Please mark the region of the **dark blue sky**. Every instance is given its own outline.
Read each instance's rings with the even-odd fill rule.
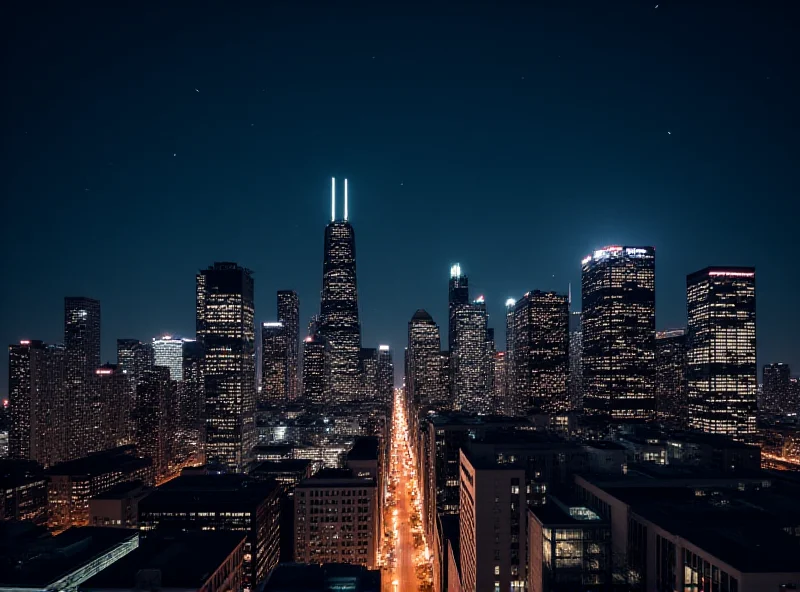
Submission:
[[[474,294],[486,294],[491,324],[502,334],[504,300],[532,289],[578,290],[581,257],[603,244],[653,244],[657,250],[657,324],[660,329],[685,323],[685,274],[710,264],[757,266],[759,364],[783,359],[800,371],[798,192],[798,2],[539,1],[522,2],[124,3],[6,3],[3,7],[2,253],[5,284],[0,292],[0,341],[10,343],[24,337],[61,341],[64,295],[86,295],[102,300],[103,357],[114,360],[116,337],[149,338],[161,332],[194,333],[194,272],[216,260],[233,260],[255,270],[257,319],[274,319],[276,289],[295,288],[300,294],[302,324],[318,309],[324,224],[328,221],[330,176],[350,179],[350,218],[356,230],[364,346],[391,343],[400,367],[408,321],[416,308],[425,308],[445,327],[449,264],[458,260],[469,275]],[[6,361],[0,367],[0,392],[7,391]]]

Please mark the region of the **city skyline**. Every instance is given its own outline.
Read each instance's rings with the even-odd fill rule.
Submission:
[[[292,7],[277,8],[284,33],[265,35],[259,24],[274,21],[267,7],[193,13],[195,27],[177,39],[152,23],[179,28],[186,16],[174,7],[163,7],[155,20],[144,13],[118,18],[117,7],[60,9],[27,20],[33,8],[21,6],[10,32],[9,109],[17,115],[8,125],[7,196],[3,203],[4,266],[15,280],[0,306],[0,337],[7,345],[27,338],[59,343],[63,296],[78,293],[103,304],[102,362],[114,360],[116,338],[150,339],[163,334],[193,335],[193,272],[214,261],[235,261],[255,271],[257,321],[272,320],[276,290],[293,288],[301,301],[300,325],[304,328],[318,301],[321,230],[329,219],[329,177],[350,178],[350,219],[358,233],[360,318],[364,345],[388,344],[401,353],[409,319],[418,308],[429,312],[448,341],[445,284],[450,264],[460,262],[475,294],[485,294],[490,328],[501,329],[504,300],[535,290],[578,293],[581,257],[608,244],[647,244],[657,248],[656,329],[685,327],[685,275],[711,265],[754,266],[759,277],[758,366],[779,361],[800,369],[800,314],[790,306],[800,280],[792,271],[798,202],[791,170],[797,151],[790,132],[796,119],[787,17],[779,10],[752,17],[747,7],[708,3],[698,6],[625,6],[576,20],[567,7],[465,7],[456,27],[446,14],[430,13],[428,25],[385,6],[370,12],[322,7],[314,17]],[[238,42],[227,45],[207,33],[220,30]],[[7,365],[1,365],[0,392],[7,396]],[[109,215],[113,203],[125,204],[123,216]],[[208,233],[210,210],[221,226]],[[529,249],[532,238],[541,247],[534,260]],[[101,24],[126,20],[118,31]],[[25,244],[25,257],[10,256]]]

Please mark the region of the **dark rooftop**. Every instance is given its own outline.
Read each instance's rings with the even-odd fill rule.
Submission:
[[[236,474],[228,475],[200,475],[182,476],[166,483],[156,489],[139,503],[140,512],[157,508],[161,510],[165,508],[214,507],[215,509],[251,507],[258,506],[277,491],[278,487],[274,480],[260,481]]]
[[[535,506],[529,506],[529,511],[534,514],[542,525],[553,527],[557,526],[574,527],[595,527],[604,526],[609,527],[608,522],[600,519],[591,519],[575,517],[580,514],[572,515],[568,510],[569,507],[581,508],[583,504],[560,504],[551,496],[547,504]]]
[[[162,588],[200,589],[211,576],[245,538],[245,532],[206,532],[149,535],[143,539],[138,548],[110,566],[80,585],[79,590],[137,589],[137,574],[142,570],[157,570],[160,575],[160,583]]]
[[[269,454],[275,454],[285,456],[291,454],[293,447],[291,444],[275,444],[273,445],[258,445],[253,448],[253,456],[260,454],[264,455]]]
[[[141,492],[144,488],[144,483],[140,480],[135,480],[133,481],[120,483],[91,499],[100,500],[117,500],[126,498]]]
[[[30,544],[30,548],[17,549],[13,556],[2,558],[9,561],[10,567],[4,567],[0,559],[0,586],[43,589],[67,575],[82,567],[97,557],[105,554],[118,545],[139,537],[138,531],[127,529],[99,527],[72,527],[55,537],[45,540],[39,540]]]
[[[589,441],[584,443],[584,446],[596,449],[603,450],[612,450],[623,451],[627,449],[623,446],[615,442],[604,440],[600,441]]]
[[[46,474],[51,475],[97,475],[120,470],[132,471],[141,468],[152,466],[152,459],[146,457],[142,458],[136,457],[134,446],[124,446],[88,455],[88,456],[57,464],[47,469]]]
[[[331,487],[349,486],[353,487],[372,486],[376,485],[375,479],[368,477],[357,477],[351,469],[341,468],[323,468],[311,477],[303,480],[295,488],[312,487],[318,487],[322,486]]]
[[[380,440],[376,437],[360,437],[357,438],[353,447],[347,454],[347,460],[377,460],[379,456],[380,446]]]
[[[275,461],[264,461],[255,466],[250,472],[252,474],[267,474],[298,473],[304,473],[312,462],[307,459],[286,459]]]
[[[352,586],[346,589],[356,592],[380,592],[381,584],[381,575],[379,570],[368,570],[362,566],[345,564],[324,564],[320,565],[294,564],[280,564],[272,572],[268,578],[263,592],[332,592],[341,588],[342,579]]]

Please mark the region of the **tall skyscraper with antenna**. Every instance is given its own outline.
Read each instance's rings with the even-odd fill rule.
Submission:
[[[332,179],[331,207],[331,221],[325,228],[322,290],[319,332],[327,341],[330,347],[331,396],[333,401],[346,401],[356,399],[359,390],[358,371],[359,352],[361,348],[361,334],[358,307],[356,269],[356,254],[354,230],[348,219],[348,187],[346,178],[344,182],[344,217],[337,220],[336,209],[336,179]]]

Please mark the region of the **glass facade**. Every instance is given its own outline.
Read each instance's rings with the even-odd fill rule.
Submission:
[[[331,377],[330,356],[330,348],[326,340],[319,335],[306,337],[303,344],[303,397],[310,403],[318,405],[327,404],[330,400]]]
[[[756,430],[757,383],[755,269],[738,268],[707,268],[687,276],[688,353],[687,366],[689,421],[690,427],[712,433],[724,434],[742,440],[750,438]]]
[[[154,338],[152,344],[154,360],[154,365],[165,367],[169,369],[171,379],[179,383],[183,378],[182,365],[184,340],[175,338],[171,336],[164,336],[160,338]]]
[[[452,314],[452,320],[455,331],[455,335],[450,353],[455,409],[471,413],[491,413],[491,397],[487,390],[488,382],[488,358],[486,354],[487,334],[487,315],[485,303],[481,298],[471,303],[457,305]]]
[[[651,419],[655,414],[655,252],[652,247],[609,246],[595,251],[582,260],[582,358],[584,411],[588,413],[605,414],[617,419]]]
[[[686,335],[683,329],[657,332],[655,344],[656,350],[656,394],[657,416],[659,420],[677,428],[685,428],[688,422],[688,414],[686,372]]]
[[[232,262],[216,263],[198,274],[197,324],[198,328],[197,341],[203,346],[204,356],[203,364],[206,424],[205,429],[205,451],[207,461],[225,465],[235,471],[243,471],[248,463],[255,439],[255,342],[254,307],[254,284],[251,271]]]
[[[258,404],[280,404],[287,401],[287,374],[288,362],[287,357],[289,352],[288,345],[288,332],[281,321],[275,322],[263,323],[261,331],[261,388],[258,397]]]

